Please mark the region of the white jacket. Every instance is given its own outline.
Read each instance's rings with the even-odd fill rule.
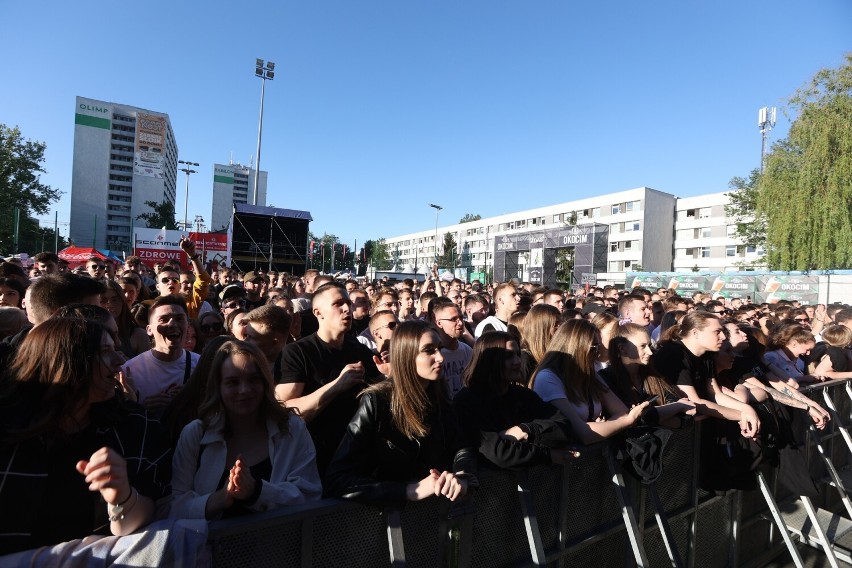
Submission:
[[[206,431],[202,420],[194,420],[183,429],[173,457],[171,516],[179,518],[204,518],[207,499],[214,493],[226,467],[227,446],[224,437],[224,417],[220,415]],[[320,499],[322,492],[321,483],[315,461],[315,447],[302,419],[292,414],[288,424],[288,433],[283,435],[274,421],[267,419],[269,454],[272,466],[271,480],[264,481],[259,498],[249,508],[258,512]]]

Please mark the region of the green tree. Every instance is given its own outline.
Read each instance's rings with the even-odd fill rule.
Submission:
[[[464,223],[481,220],[481,215],[477,214],[466,213],[460,220],[459,223]]]
[[[367,240],[360,252],[362,265],[365,258],[367,262],[375,270],[388,270],[391,268],[392,260],[389,247],[384,238],[372,240]],[[366,274],[366,265],[363,266],[362,274]]]
[[[783,270],[844,269],[852,267],[852,54],[848,54],[843,67],[819,71],[810,82],[789,98],[786,113],[794,117],[787,138],[774,144],[766,159],[764,172],[758,184],[757,212],[766,216],[767,264],[770,268]]]
[[[758,210],[758,187],[760,179],[760,173],[758,169],[754,169],[748,179],[740,177],[735,177],[730,180],[729,187],[732,191],[727,194],[730,201],[725,207],[726,216],[734,220],[736,224],[735,236],[740,239],[747,246],[766,248],[767,219],[765,214]]]
[[[457,243],[454,235],[451,231],[444,234],[443,245],[443,252],[438,258],[438,264],[440,268],[452,269],[456,267],[458,259],[457,250]]]
[[[168,230],[177,230],[177,225],[175,219],[175,213],[174,204],[165,200],[161,203],[157,203],[153,201],[146,201],[145,205],[149,207],[152,211],[137,215],[136,219],[144,220],[148,228],[153,228],[160,229],[164,227]]]
[[[60,198],[62,192],[40,182],[40,174],[46,173],[43,164],[46,144],[24,139],[18,127],[10,128],[0,122],[0,204],[0,248],[14,254],[20,251],[12,251],[15,219],[15,209],[19,210],[20,227],[18,248],[23,251],[24,220],[38,214],[43,215],[48,213],[50,204]]]
[[[564,248],[558,248],[556,255],[556,278],[557,282],[570,287],[573,283],[574,259],[575,248],[571,247]]]

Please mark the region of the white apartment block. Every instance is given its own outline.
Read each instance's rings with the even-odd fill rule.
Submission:
[[[178,150],[168,115],[135,107],[76,96],[70,225],[70,237],[77,246],[130,251],[132,239],[132,227],[146,227],[144,220],[137,220],[138,215],[152,211],[144,202],[175,202]]]
[[[686,198],[681,198],[646,187],[634,189],[586,198],[550,206],[497,216],[466,223],[449,225],[385,239],[397,271],[421,273],[431,265],[436,254],[435,242],[437,233],[438,255],[442,254],[444,235],[450,231],[455,237],[462,266],[473,272],[487,272],[494,267],[494,254],[503,238],[526,233],[553,233],[572,226],[596,225],[608,229],[606,258],[597,274],[598,284],[624,285],[626,272],[664,272],[673,271],[692,272],[696,266],[702,271],[736,271],[758,265],[763,252],[744,247],[733,236],[733,221],[726,219],[724,207],[728,200],[726,192]],[[520,252],[518,256],[515,276],[522,280],[529,280],[529,253]]]
[[[484,219],[477,221],[440,227],[437,231],[438,255],[442,254],[443,239],[447,232],[453,233],[464,265],[472,272],[486,272],[492,267],[496,239],[527,233],[546,233],[575,226],[594,225],[602,226],[608,231],[607,256],[602,270],[597,273],[598,283],[623,283],[626,271],[635,271],[637,265],[648,271],[670,271],[673,240],[675,196],[645,187],[633,189]],[[436,230],[426,230],[385,239],[398,270],[411,273],[416,265],[418,272],[431,265],[435,255]],[[517,277],[524,281],[529,278],[529,254],[519,253],[517,261]]]
[[[211,219],[211,231],[226,230],[231,221],[234,203],[249,204],[254,205],[254,178],[258,171],[248,166],[232,163],[227,165],[219,164],[214,164],[213,171],[213,189]],[[260,170],[258,181],[257,206],[266,206],[267,182],[268,172]]]
[[[764,251],[753,247],[748,247],[735,237],[736,226],[733,220],[727,218],[724,207],[730,202],[727,193],[722,192],[692,197],[677,199],[675,223],[675,239],[672,269],[677,272],[703,271],[734,272],[746,269],[761,268]]]

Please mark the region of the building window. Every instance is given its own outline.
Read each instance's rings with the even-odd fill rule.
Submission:
[[[618,252],[618,243],[611,243],[610,248],[610,252]]]
[[[624,244],[624,249],[627,250],[632,248],[632,245],[633,241],[626,241]]]
[[[621,213],[621,205],[619,204],[614,204],[613,206],[612,204],[611,214],[615,215]]]
[[[555,214],[557,215],[553,215],[553,221],[554,223],[558,223],[561,222],[562,218],[562,215],[560,214]]]
[[[746,246],[746,253],[755,253],[756,251],[757,250],[755,246]]]
[[[702,239],[703,238],[707,238],[711,237],[712,233],[712,232],[710,227],[706,227],[701,229],[700,230]]]
[[[712,213],[712,208],[708,207],[704,207],[699,210],[699,218],[707,218],[711,217]]]
[[[600,217],[601,215],[601,211],[600,207],[596,207],[598,208],[593,208],[591,211],[591,216],[594,218]]]
[[[710,248],[708,247],[701,247],[697,250],[699,250],[699,256],[702,258],[709,258],[710,256]]]
[[[736,255],[736,251],[737,247],[734,245],[730,245],[726,246],[726,257],[735,257]]]
[[[729,237],[735,237],[736,235],[737,230],[737,226],[735,225],[727,225],[726,228],[726,236]]]

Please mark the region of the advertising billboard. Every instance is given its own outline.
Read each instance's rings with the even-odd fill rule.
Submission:
[[[134,165],[134,175],[163,179],[163,166],[165,143],[166,123],[163,117],[147,114],[141,112],[137,114]]]

